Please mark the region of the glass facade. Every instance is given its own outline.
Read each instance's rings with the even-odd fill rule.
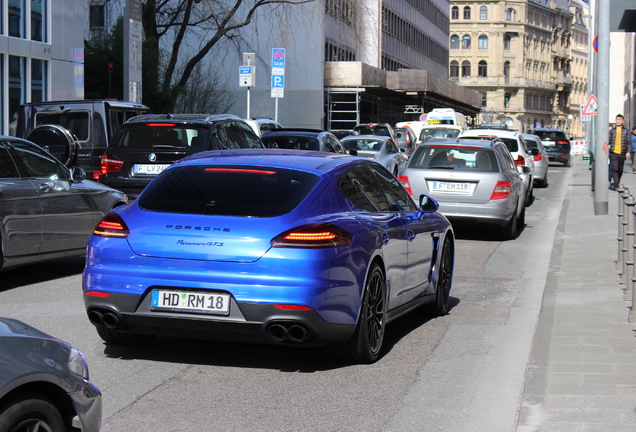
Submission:
[[[17,56],[9,55],[8,62],[8,76],[9,80],[8,85],[8,105],[10,118],[13,118],[14,113],[16,113],[20,104],[24,103],[26,98],[26,58]]]
[[[47,42],[46,37],[47,33],[46,28],[46,22],[45,18],[46,14],[46,0],[31,0],[31,40],[42,42]]]
[[[8,23],[9,29],[8,35],[12,37],[23,38],[25,37],[25,19],[24,15],[25,11],[25,4],[24,0],[8,0]]]

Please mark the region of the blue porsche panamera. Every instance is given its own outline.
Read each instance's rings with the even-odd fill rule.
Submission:
[[[132,204],[114,209],[98,223],[89,242],[83,280],[84,299],[88,317],[106,344],[149,344],[157,335],[312,346],[332,346],[335,353],[344,360],[363,363],[374,362],[381,351],[386,323],[424,304],[433,315],[445,315],[448,309],[454,262],[454,233],[448,220],[437,211],[437,202],[422,194],[417,205],[396,178],[381,165],[369,159],[329,153],[288,150],[256,149],[202,152],[180,160],[158,175]]]

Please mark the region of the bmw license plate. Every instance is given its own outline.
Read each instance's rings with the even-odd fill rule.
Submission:
[[[430,189],[435,192],[451,192],[456,193],[469,194],[473,192],[473,188],[474,184],[470,183],[454,182],[432,181],[430,184]]]
[[[156,175],[158,174],[169,166],[168,164],[135,164],[133,168],[134,174],[143,174]]]
[[[151,296],[151,310],[165,310],[191,312],[222,315],[229,315],[231,295],[225,293],[197,292],[165,290],[153,290]]]

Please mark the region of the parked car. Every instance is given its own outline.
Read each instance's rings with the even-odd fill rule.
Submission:
[[[493,224],[503,227],[502,236],[507,239],[514,239],[525,222],[525,205],[526,187],[520,173],[531,169],[524,166],[516,165],[506,145],[498,139],[486,140],[463,139],[453,140],[436,139],[421,143],[398,178],[412,196],[429,195],[439,203],[439,211],[451,220],[466,221]]]
[[[282,125],[273,119],[265,117],[253,117],[250,119],[245,119],[245,122],[250,125],[254,131],[259,137],[262,133],[273,130],[282,129],[283,127]]]
[[[527,147],[533,155],[534,161],[534,171],[533,175],[534,181],[538,186],[544,188],[548,186],[548,175],[549,157],[543,145],[541,140],[537,135],[531,134],[523,134]],[[538,154],[535,154],[534,149],[537,149]]]
[[[402,149],[396,142],[387,136],[361,135],[343,138],[341,142],[346,151],[355,152],[359,156],[373,159],[381,164],[396,176],[405,166],[408,159],[405,149]]]
[[[130,198],[135,198],[156,175],[176,161],[191,154],[208,150],[220,150],[246,148],[264,148],[261,140],[247,123],[238,117],[230,114],[213,115],[203,114],[148,114],[131,119],[122,125],[108,147],[102,158],[99,181],[104,184],[125,192]]]
[[[84,355],[74,347],[31,326],[18,320],[7,318],[0,318],[0,387],[0,429],[4,432],[41,431],[56,432],[69,431],[96,432],[100,429],[102,414],[102,402],[100,390],[89,381],[89,371]]]
[[[359,124],[354,127],[354,131],[355,131],[360,135],[369,135],[384,136],[391,137],[396,142],[396,137],[394,133],[394,130],[390,124],[386,123],[362,123],[364,124]]]
[[[461,127],[453,125],[441,125],[437,126],[427,126],[423,128],[420,133],[419,140],[420,143],[429,139],[434,138],[440,138],[444,139],[457,138],[463,130]]]
[[[345,150],[339,140],[331,133],[326,131],[309,129],[291,129],[287,128],[266,132],[260,137],[266,148],[272,148],[306,150],[319,151],[344,154]]]
[[[561,129],[551,128],[536,128],[533,133],[541,138],[543,144],[548,155],[550,162],[557,162],[562,163],[565,167],[570,167],[570,162],[571,142],[569,137],[565,131]]]
[[[78,166],[85,170],[89,179],[98,180],[101,158],[120,125],[132,117],[151,112],[147,106],[132,102],[109,100],[68,100],[66,101],[42,101],[23,104],[19,106],[15,136],[26,139],[41,146],[68,167]]]
[[[530,205],[533,199],[534,181],[534,156],[538,154],[538,150],[532,151],[528,149],[522,134],[514,130],[496,129],[468,129],[458,136],[459,139],[479,139],[490,140],[497,138],[506,144],[516,164],[530,168],[521,173],[523,179],[526,186],[526,198],[525,202],[526,206]]]
[[[454,235],[449,221],[438,212],[435,201],[423,195],[417,205],[391,173],[376,162],[363,158],[306,151],[269,149],[202,153],[183,159],[162,172],[131,205],[113,210],[97,225],[89,245],[83,280],[84,300],[90,322],[95,325],[99,335],[109,344],[139,344],[151,342],[158,334],[306,346],[330,346],[338,356],[349,361],[372,362],[378,358],[388,322],[421,305],[428,304],[433,314],[447,313],[454,263]]]
[[[9,136],[0,136],[0,268],[5,269],[55,258],[84,255],[88,239],[96,223],[112,208],[128,203],[124,193],[86,179],[84,169],[77,167],[68,168],[39,146],[28,141]]]
[[[411,152],[416,148],[417,144],[417,139],[413,131],[409,128],[397,128],[393,130],[397,140],[400,147],[406,150],[408,156],[410,156]]]

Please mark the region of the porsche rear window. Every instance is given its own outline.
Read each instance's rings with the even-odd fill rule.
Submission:
[[[152,182],[138,199],[140,206],[143,210],[187,214],[256,217],[270,217],[282,215],[290,212],[311,192],[320,179],[317,175],[301,171],[277,168],[248,166],[238,166],[198,165],[196,166],[184,166],[167,169]]]

